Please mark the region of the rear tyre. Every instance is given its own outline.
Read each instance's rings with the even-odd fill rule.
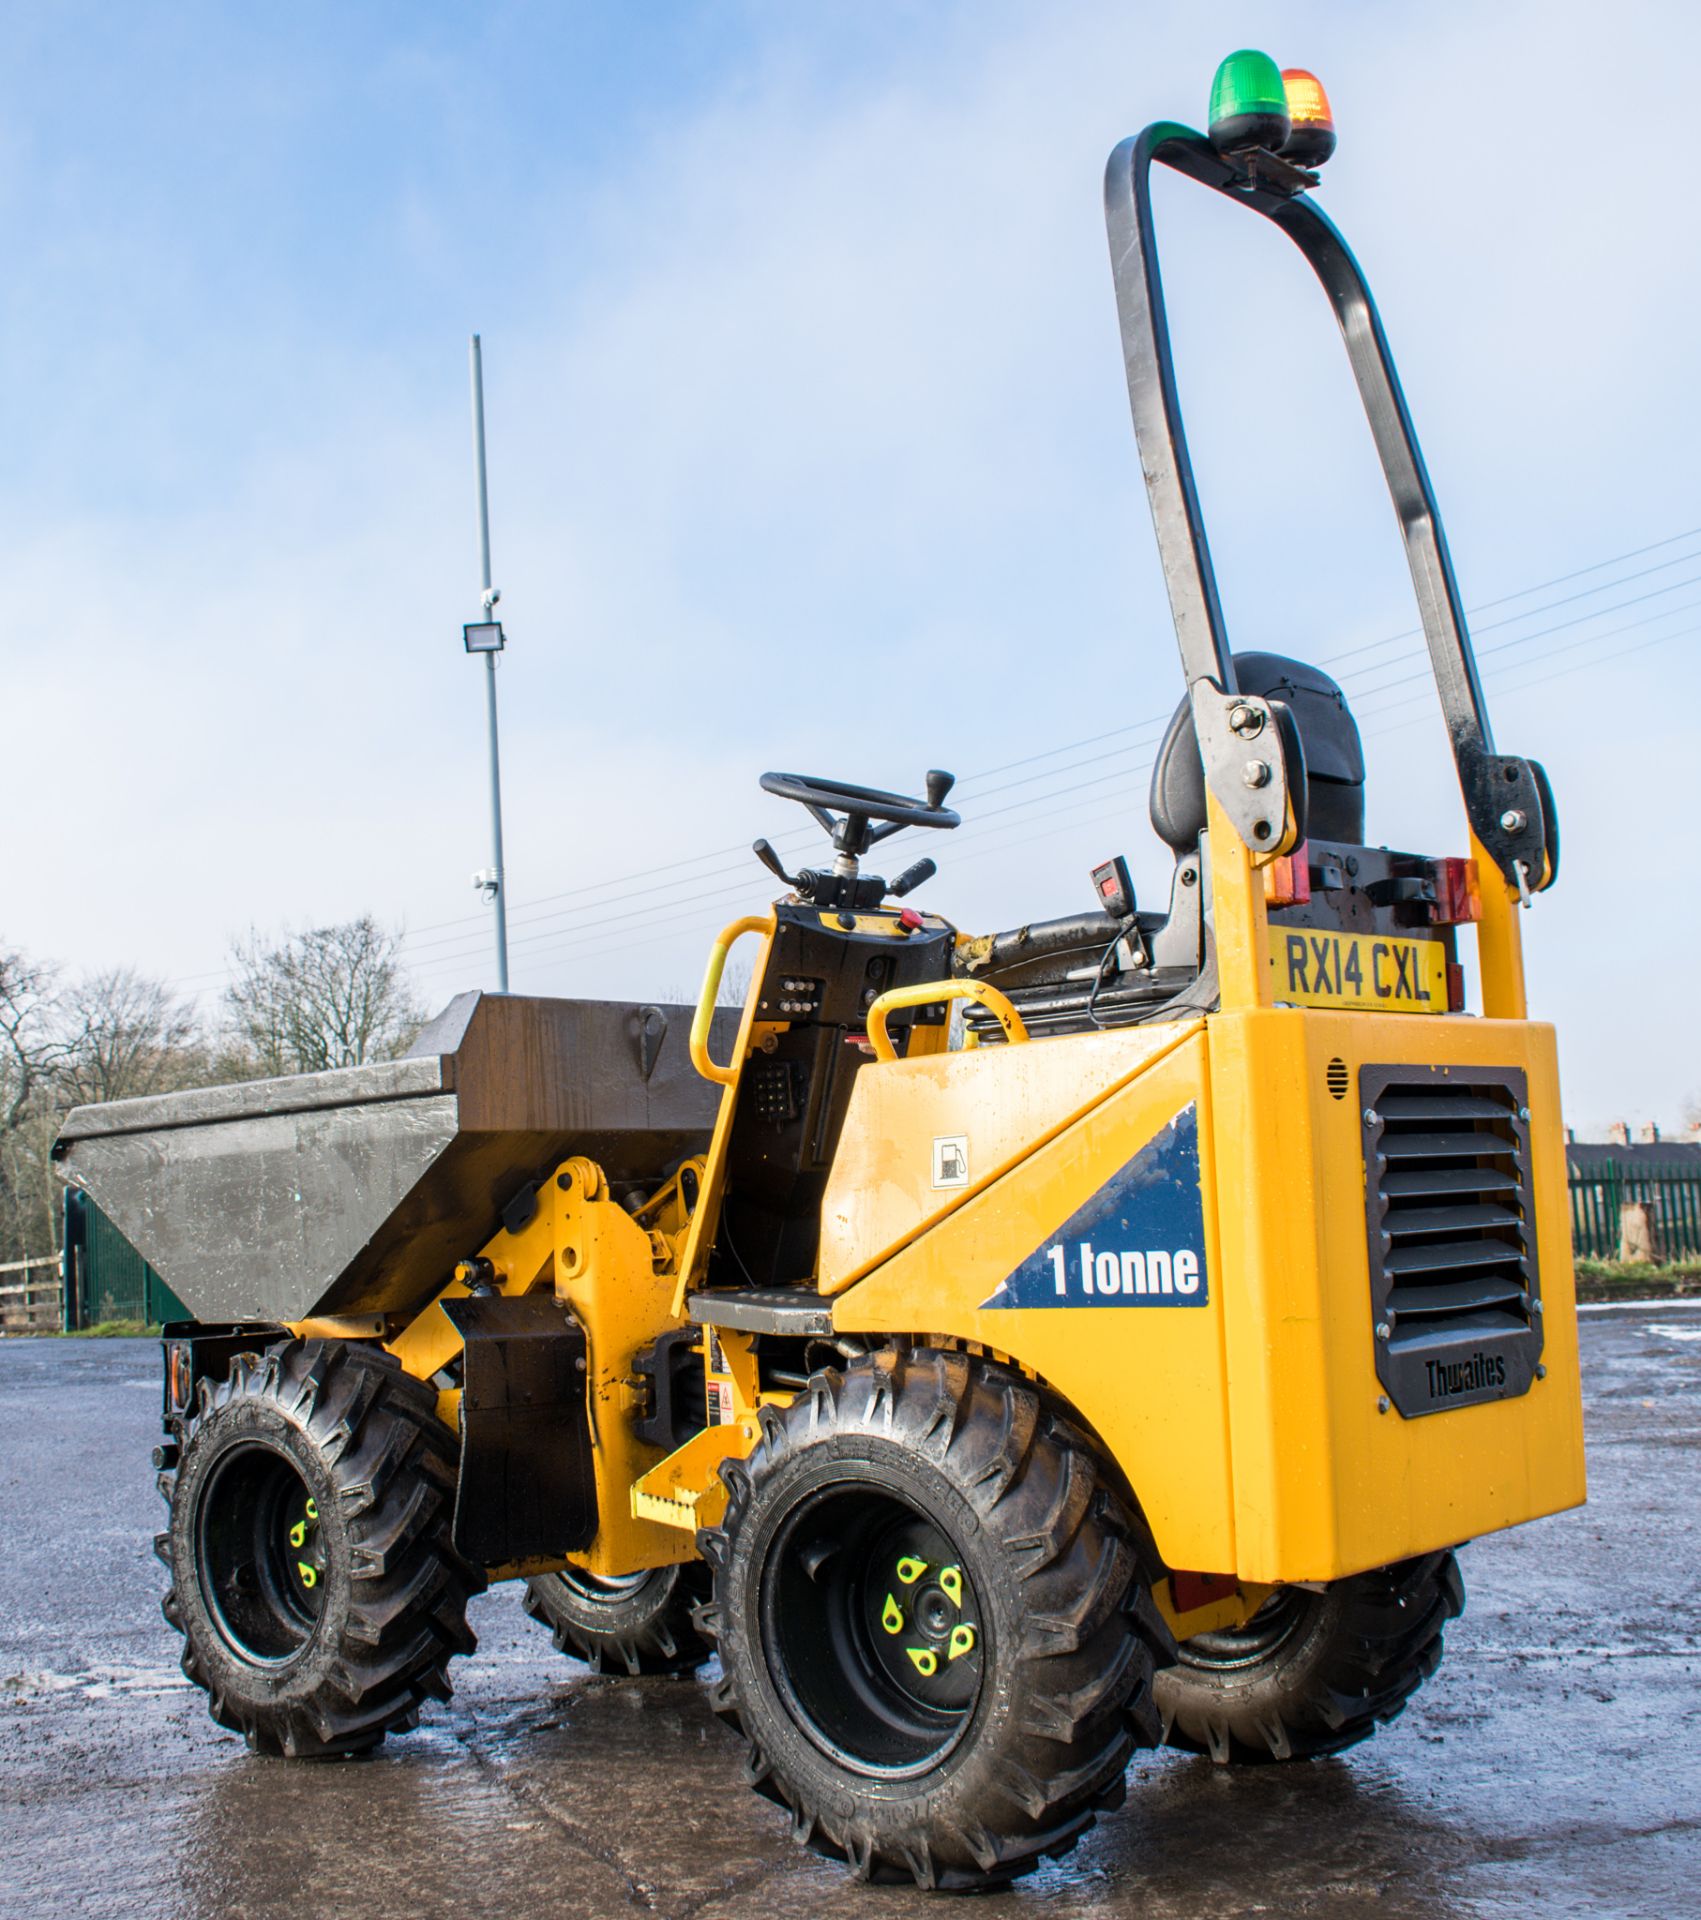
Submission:
[[[692,1674],[713,1655],[713,1648],[698,1631],[692,1616],[711,1591],[708,1569],[698,1562],[659,1568],[622,1578],[602,1579],[574,1568],[528,1581],[523,1602],[527,1613],[550,1628],[556,1649],[587,1664],[594,1673],[627,1676]]]
[[[1453,1553],[1434,1553],[1333,1583],[1323,1591],[1280,1588],[1244,1626],[1182,1642],[1177,1663],[1158,1674],[1155,1690],[1167,1744],[1227,1764],[1264,1764],[1334,1754],[1356,1744],[1399,1715],[1415,1690],[1434,1673],[1443,1654],[1443,1628],[1464,1610],[1464,1587]]]
[[[850,1864],[861,1879],[947,1888],[998,1887],[1069,1850],[1103,1809],[1120,1803],[1129,1752],[1159,1736],[1150,1680],[1165,1634],[1137,1569],[1133,1517],[1106,1479],[1094,1448],[1035,1387],[1011,1371],[951,1351],[879,1352],[820,1375],[784,1410],[764,1409],[762,1439],[749,1459],[722,1468],[730,1499],[722,1527],[699,1537],[715,1583],[702,1624],[716,1638],[724,1671],[715,1706],[746,1737],[748,1781],[790,1810],[796,1840]]]
[[[159,1476],[171,1520],[154,1545],[173,1577],[162,1611],[185,1638],[182,1671],[206,1692],[214,1722],[242,1734],[256,1752],[308,1757],[354,1754],[416,1724],[422,1700],[449,1698],[448,1660],[477,1644],[466,1622],[466,1603],[486,1582],[454,1549],[450,1536],[457,1443],[435,1415],[436,1395],[375,1346],[328,1341],[282,1342],[260,1357],[240,1356],[224,1383],[205,1384],[184,1432],[177,1471]]]

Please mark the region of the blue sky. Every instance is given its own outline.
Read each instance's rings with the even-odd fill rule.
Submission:
[[[964,821],[924,898],[975,930],[1069,909],[1092,862],[1121,847],[1154,904],[1167,867],[1144,819],[1145,765],[1180,685],[1121,380],[1099,202],[1104,154],[1148,118],[1199,118],[1219,54],[1247,42],[1323,74],[1343,133],[1322,194],[1372,274],[1441,500],[1478,633],[1500,742],[1549,764],[1568,835],[1564,884],[1529,919],[1536,1007],[1560,1022],[1569,1109],[1586,1132],[1616,1117],[1674,1120],[1701,1078],[1688,997],[1701,923],[1688,873],[1701,564],[1691,340],[1700,290],[1688,144],[1665,78],[1701,57],[1701,31],[1679,6],[1257,6],[1195,10],[1062,5],[11,7],[0,87],[0,201],[9,243],[0,312],[9,459],[0,468],[0,696],[11,777],[0,934],[76,967],[132,962],[213,1000],[232,934],[372,911],[409,929],[408,955],[429,998],[490,980],[487,934],[466,877],[487,862],[480,689],[456,630],[477,606],[464,341],[486,339],[496,574],[512,644],[501,673],[516,988],[620,996],[691,991],[711,928],[762,900],[767,878],[739,847],[806,828],[754,785],[770,765],[910,787],[935,763],[959,771]],[[1372,837],[1443,851],[1461,834],[1438,724],[1421,688],[1400,544],[1326,310],[1280,238],[1179,185],[1163,199],[1165,257],[1185,400],[1234,638],[1340,663],[1368,735]]]

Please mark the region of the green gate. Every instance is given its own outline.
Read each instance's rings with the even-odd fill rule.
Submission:
[[[65,1326],[74,1329],[114,1320],[136,1321],[151,1325],[194,1318],[180,1300],[89,1197],[77,1189],[67,1188],[64,1195]]]
[[[1569,1177],[1574,1246],[1577,1257],[1605,1260],[1616,1259],[1620,1242],[1620,1214],[1624,1204],[1643,1203],[1650,1207],[1663,1256],[1668,1260],[1701,1259],[1701,1174],[1675,1171],[1634,1172],[1610,1161],[1591,1167],[1571,1166]]]

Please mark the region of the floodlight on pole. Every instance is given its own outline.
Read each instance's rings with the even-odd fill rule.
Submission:
[[[475,332],[469,341],[481,576],[481,619],[462,626],[465,651],[485,656],[493,867],[473,875],[473,884],[494,906],[498,991],[508,992],[509,980],[495,658],[505,645],[503,629],[493,612],[501,594],[492,585],[485,436],[481,339]]]

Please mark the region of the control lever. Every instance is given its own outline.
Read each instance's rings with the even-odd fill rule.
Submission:
[[[942,770],[934,769],[927,772],[925,780],[925,790],[928,806],[935,810],[941,808],[945,799],[955,784],[955,775]]]
[[[893,897],[902,898],[936,874],[937,866],[932,859],[924,857],[907,869],[894,880],[886,891]]]
[[[753,844],[752,851],[761,862],[766,867],[783,883],[795,891],[802,891],[800,880],[786,872],[779,856],[765,838],[759,838]]]

